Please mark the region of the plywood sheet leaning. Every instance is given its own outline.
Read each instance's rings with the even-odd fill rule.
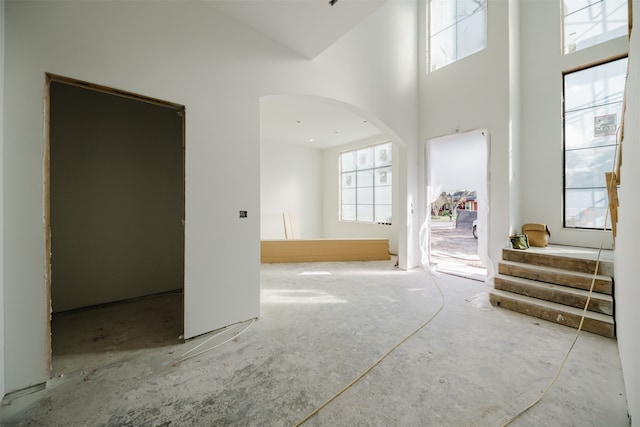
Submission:
[[[285,231],[285,239],[300,239],[301,237],[299,225],[298,218],[296,214],[292,212],[283,212],[283,219]]]
[[[610,212],[612,228],[612,233],[614,245],[617,233],[618,212],[619,202],[617,188],[617,181],[615,172],[606,172],[605,177],[607,185],[608,201],[609,201],[608,206]]]

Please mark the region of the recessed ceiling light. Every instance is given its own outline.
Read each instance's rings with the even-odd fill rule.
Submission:
[[[315,139],[311,138],[310,137],[309,142],[314,142],[314,140]]]

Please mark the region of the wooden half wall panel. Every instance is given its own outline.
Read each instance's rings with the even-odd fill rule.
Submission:
[[[287,240],[261,240],[261,263],[325,262],[330,261],[357,261],[380,260],[390,260],[388,239],[369,238],[371,239],[317,239],[307,240],[303,239]]]

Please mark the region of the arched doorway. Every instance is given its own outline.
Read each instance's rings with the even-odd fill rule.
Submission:
[[[286,231],[282,218],[283,213],[292,213],[294,233],[296,221],[301,238],[389,237],[391,252],[399,256],[399,266],[406,269],[407,251],[407,200],[406,144],[388,127],[369,113],[353,105],[336,100],[316,96],[294,95],[276,95],[261,97],[261,238],[284,238]],[[349,223],[339,219],[340,200],[339,196],[338,157],[341,152],[390,142],[393,148],[393,221],[385,224],[372,222],[368,224]]]

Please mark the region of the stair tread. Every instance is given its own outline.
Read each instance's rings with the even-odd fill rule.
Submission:
[[[614,277],[614,264],[612,255],[612,251],[605,250],[601,251],[595,250],[589,250],[589,248],[577,248],[554,245],[549,245],[548,247],[542,248],[532,247],[527,250],[517,250],[510,248],[504,248],[502,252],[502,259],[505,260],[543,266],[555,267],[571,271],[577,271],[592,274],[596,268],[599,274]]]
[[[612,255],[606,256],[603,255],[598,261],[598,250],[594,248],[591,254],[569,254],[573,251],[565,252],[557,252],[558,248],[572,248],[560,245],[548,245],[548,247],[540,248],[532,247],[525,251],[511,248],[503,248],[504,251],[515,254],[523,254],[541,257],[559,259],[573,262],[574,261],[594,264],[597,262],[604,264],[613,264],[613,260]],[[587,248],[574,248],[582,251],[590,249]],[[610,250],[604,250],[603,252],[613,252]]]
[[[591,280],[595,276],[592,274],[569,270],[553,267],[543,266],[505,260],[501,260],[499,264],[518,267],[547,272],[574,276]],[[612,281],[612,278],[609,276],[599,275],[595,275],[596,280],[607,281]]]
[[[547,309],[578,316],[582,316],[584,310],[577,308],[560,304],[553,302],[539,299],[497,289],[493,289],[490,293],[496,296],[513,300],[517,300],[526,303],[542,306]],[[595,321],[599,321],[610,325],[614,324],[613,316],[595,312],[587,311],[586,310],[585,317]]]
[[[582,297],[588,297],[590,291],[573,287],[558,284],[554,284],[540,281],[513,276],[497,273],[494,278],[520,283],[524,285],[542,288]],[[607,294],[594,291],[593,290],[591,298],[594,299],[599,299],[608,302],[613,302],[613,297]]]

